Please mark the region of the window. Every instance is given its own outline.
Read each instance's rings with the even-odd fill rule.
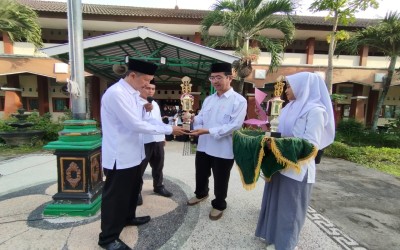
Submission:
[[[4,111],[5,101],[5,97],[4,96],[0,96],[0,111]]]
[[[39,108],[39,102],[38,98],[32,97],[23,97],[22,99],[23,107],[24,107],[26,111],[31,111],[38,110]]]
[[[353,87],[349,87],[341,86],[340,85],[338,93],[341,94],[352,94],[353,92]]]
[[[53,112],[64,112],[66,108],[67,110],[69,107],[69,98],[52,98]]]
[[[341,112],[341,117],[344,118],[349,118],[350,114],[350,105],[348,104],[339,104],[338,107]]]
[[[398,114],[398,108],[394,105],[384,105],[382,108],[382,113],[381,111],[382,116],[380,117],[387,118],[396,118]]]

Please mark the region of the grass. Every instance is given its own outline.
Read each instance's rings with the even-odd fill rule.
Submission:
[[[196,154],[197,146],[197,144],[191,143],[190,144],[190,153],[192,154]]]
[[[370,146],[362,147],[355,147],[349,146],[343,143],[335,142],[327,148],[324,153],[327,156],[334,158],[339,158],[363,165],[363,166],[381,171],[390,174],[394,176],[400,177],[400,148],[384,148],[386,147],[379,148]]]
[[[39,144],[34,146],[28,145],[21,146],[17,147],[12,147],[5,144],[0,144],[0,157],[5,158],[9,158],[21,156],[26,154],[42,152],[48,152],[47,150],[43,150],[43,145],[39,145]]]

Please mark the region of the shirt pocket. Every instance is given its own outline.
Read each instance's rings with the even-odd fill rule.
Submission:
[[[220,122],[223,124],[229,124],[231,119],[231,115],[227,113],[223,113],[220,117]]]

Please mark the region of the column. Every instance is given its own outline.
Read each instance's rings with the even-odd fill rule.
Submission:
[[[316,38],[312,37],[306,40],[306,64],[313,64],[313,60],[315,48],[315,39]]]
[[[48,91],[49,93],[48,84],[48,80],[47,78],[43,76],[37,75],[37,85],[38,93],[39,113],[41,116],[48,112],[49,112],[49,96]]]
[[[14,54],[13,51],[13,43],[10,39],[7,32],[3,32],[3,37],[4,49],[4,53],[7,54]]]
[[[364,46],[360,49],[359,53],[360,57],[359,64],[359,66],[366,66],[367,64],[367,60],[369,49],[369,47],[368,46]]]

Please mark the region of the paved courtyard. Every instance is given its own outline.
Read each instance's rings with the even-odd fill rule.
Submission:
[[[210,221],[208,215],[213,197],[213,178],[210,179],[210,197],[198,206],[188,207],[185,202],[193,195],[195,185],[194,156],[191,152],[189,143],[171,141],[166,144],[165,186],[175,194],[170,198],[161,197],[153,193],[149,167],[145,174],[144,197],[144,205],[138,208],[138,215],[151,215],[153,221],[140,227],[126,227],[121,235],[121,239],[134,249],[265,249],[265,244],[254,236],[263,190],[263,180],[259,180],[255,189],[247,192],[242,186],[239,174],[236,166],[232,171],[227,201],[229,206],[219,221]],[[400,179],[341,160],[324,158],[322,164],[318,165],[317,182],[314,188],[311,205],[308,210],[307,219],[300,238],[299,249],[305,250],[336,249],[400,249]],[[52,201],[52,197],[57,191],[56,156],[49,154],[33,154],[0,161],[0,249],[99,249],[97,241],[100,230],[100,218],[99,213],[91,217],[42,217],[43,207]]]

